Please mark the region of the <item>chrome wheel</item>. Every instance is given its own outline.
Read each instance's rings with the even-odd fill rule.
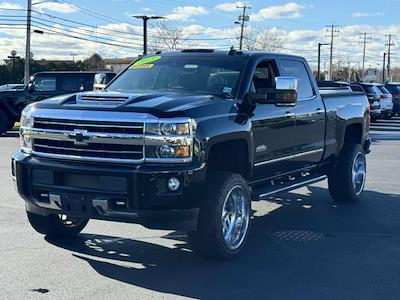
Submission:
[[[81,218],[73,217],[68,216],[64,214],[60,214],[59,217],[60,221],[62,224],[64,226],[68,228],[74,228],[79,226],[85,222],[86,222],[86,220]]]
[[[222,231],[226,246],[231,250],[235,250],[239,248],[242,244],[246,237],[249,225],[250,213],[250,202],[247,194],[245,190],[240,186],[234,186],[227,195],[224,202],[223,207],[221,219],[222,223]]]
[[[366,177],[366,162],[364,154],[359,152],[355,157],[354,162],[353,160],[352,175],[352,181],[354,190],[356,194],[356,195],[360,195],[362,192],[364,188]]]

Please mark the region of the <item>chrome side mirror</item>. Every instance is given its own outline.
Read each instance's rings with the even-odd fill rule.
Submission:
[[[278,103],[289,104],[295,104],[297,101],[297,96],[298,82],[297,78],[293,77],[277,77],[275,78],[276,88],[276,102]]]

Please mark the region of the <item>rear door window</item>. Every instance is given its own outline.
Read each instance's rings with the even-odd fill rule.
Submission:
[[[63,76],[65,77],[61,77],[62,82],[61,83],[61,90],[64,92],[76,92],[80,90],[81,83],[81,79],[77,77],[69,76]]]
[[[378,89],[384,94],[390,94],[390,92],[383,86],[377,86]]]
[[[297,78],[298,82],[298,96],[299,100],[304,99],[312,98],[315,94],[312,85],[307,69],[303,62],[299,61],[291,60],[281,60],[281,64],[283,71],[283,75],[286,76],[293,77]]]

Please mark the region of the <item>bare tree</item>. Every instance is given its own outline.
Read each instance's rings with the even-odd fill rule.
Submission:
[[[158,21],[153,31],[153,35],[152,44],[149,48],[154,52],[160,50],[167,50],[174,51],[180,49],[184,47],[188,47],[188,39],[190,38],[191,34],[186,31],[184,27],[178,25],[167,21]]]
[[[286,32],[276,27],[271,28],[256,27],[250,26],[245,28],[243,41],[243,45],[244,49],[252,51],[280,52],[283,47],[287,41],[287,36]]]

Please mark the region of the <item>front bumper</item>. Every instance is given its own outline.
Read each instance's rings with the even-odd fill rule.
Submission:
[[[154,229],[186,230],[191,231],[196,229],[199,206],[195,193],[205,180],[205,165],[184,165],[180,166],[148,165],[130,165],[125,166],[105,164],[78,163],[67,161],[45,159],[28,156],[21,152],[17,152],[12,158],[12,173],[18,193],[25,200],[28,211],[39,215],[60,214],[96,219],[141,224],[146,227]],[[167,189],[166,182],[171,176],[180,179],[181,186],[175,193]]]

